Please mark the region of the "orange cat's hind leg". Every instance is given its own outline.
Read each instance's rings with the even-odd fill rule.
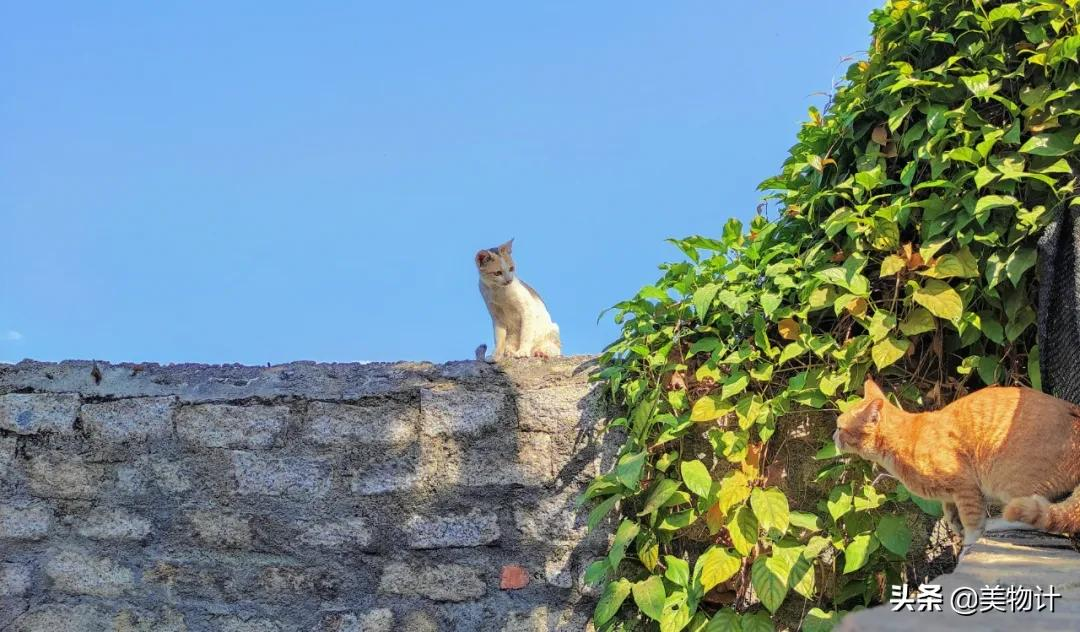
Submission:
[[[1048,525],[1046,519],[1050,502],[1045,498],[1038,495],[1022,497],[1011,499],[1004,508],[1003,515],[1006,520],[1023,522],[1044,530]]]

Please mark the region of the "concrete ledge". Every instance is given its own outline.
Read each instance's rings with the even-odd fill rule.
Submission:
[[[842,632],[880,632],[988,630],[1063,631],[1080,629],[1080,555],[1068,538],[1035,532],[1014,531],[993,534],[978,541],[953,572],[939,577],[928,583],[941,585],[944,600],[941,612],[892,612],[892,605],[882,605],[847,616],[837,629]],[[950,597],[958,587],[972,588],[980,595],[984,586],[1008,586],[1040,587],[1046,592],[1051,585],[1060,596],[1053,600],[1054,612],[1002,612],[993,610],[966,615],[955,613],[949,603]],[[910,587],[912,594],[918,587]]]

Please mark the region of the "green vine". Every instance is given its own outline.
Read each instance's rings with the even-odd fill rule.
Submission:
[[[894,0],[872,14],[873,40],[868,59],[853,64],[823,113],[812,107],[780,174],[761,184],[780,215],[754,217],[748,228],[730,219],[719,237],[671,240],[687,259],[662,265],[663,277],[613,308],[622,336],[604,351],[600,376],[626,415],[610,424],[627,435],[614,469],[595,480],[583,495],[592,528],[618,507],[619,522],[608,555],[590,566],[586,580],[604,587],[592,620],[598,629],[722,630],[771,631],[783,605],[794,604],[792,626],[827,631],[848,610],[881,601],[901,578],[920,525],[903,516],[910,499],[932,513],[936,507],[894,484],[877,486],[870,464],[838,454],[827,440],[816,455],[820,496],[795,499],[771,475],[778,442],[794,419],[816,414],[831,428],[837,411],[854,401],[867,373],[878,375],[909,408],[934,408],[984,384],[1029,384],[1039,389],[1038,349],[1035,345],[1035,241],[1041,228],[1073,197],[1080,112],[1080,35],[1074,1]]]

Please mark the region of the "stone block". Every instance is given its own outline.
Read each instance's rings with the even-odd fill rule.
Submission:
[[[506,394],[501,392],[472,391],[460,388],[422,388],[421,393],[420,414],[422,434],[430,436],[477,435],[487,431],[502,428],[508,430],[513,428],[512,412],[508,406]]]
[[[572,433],[576,430],[587,431],[594,429],[605,416],[601,389],[588,384],[569,384],[533,390],[526,390],[519,393],[517,399],[519,425],[521,430],[554,433]]]
[[[24,435],[30,435],[42,432],[51,432],[63,434],[74,434],[74,426],[78,413],[80,401],[79,395],[66,393],[9,393],[0,396],[0,429]]]
[[[182,462],[166,460],[160,457],[149,460],[148,466],[151,474],[150,478],[155,486],[162,491],[174,494],[189,492],[193,486],[191,479],[191,470],[190,466]]]
[[[330,465],[326,460],[301,457],[271,457],[256,453],[235,451],[232,454],[232,474],[237,493],[241,495],[259,495],[309,498],[325,496],[331,489]]]
[[[90,604],[57,604],[53,603],[36,606],[16,619],[4,632],[75,632],[101,632],[112,629],[111,618],[108,612],[101,608]]]
[[[405,530],[407,535],[406,544],[410,549],[428,549],[452,547],[475,547],[494,543],[500,536],[497,514],[474,509],[468,513],[460,514],[413,515],[406,521]]]
[[[6,480],[9,469],[12,467],[15,460],[15,456],[17,444],[17,438],[13,435],[0,437],[0,483]]]
[[[279,595],[278,599],[286,598],[299,599],[310,596],[326,601],[332,600],[337,597],[341,582],[328,571],[317,568],[307,568],[291,566],[272,566],[263,568],[259,573],[258,584],[263,591],[271,594]]]
[[[176,429],[179,436],[189,446],[207,448],[233,448],[253,450],[266,449],[275,445],[287,426],[291,410],[286,406],[244,406],[217,404],[182,406],[176,416]]]
[[[578,490],[566,489],[554,494],[546,495],[532,502],[517,506],[514,510],[515,522],[522,535],[535,541],[553,544],[575,544],[587,536],[587,507],[577,507],[575,501]]]
[[[5,597],[20,596],[26,594],[29,589],[31,582],[31,569],[29,565],[17,563],[0,562],[0,597]]]
[[[115,597],[119,596],[134,586],[132,571],[109,558],[101,557],[75,550],[64,550],[52,553],[45,565],[45,572],[51,581],[54,589],[63,592],[104,597]]]
[[[101,403],[85,404],[80,408],[80,418],[93,439],[105,443],[117,443],[140,442],[157,439],[170,435],[173,429],[172,418],[178,400],[174,397],[124,399]]]
[[[294,630],[293,626],[285,626],[272,619],[255,617],[244,617],[237,615],[226,615],[212,618],[212,629],[218,632],[285,632]]]
[[[76,530],[79,535],[88,539],[101,540],[140,540],[146,537],[152,531],[152,526],[149,520],[122,509],[98,509],[75,519],[77,525]]]
[[[253,535],[250,518],[228,512],[219,508],[213,509],[192,511],[187,517],[192,529],[193,536],[203,545],[215,548],[236,549],[245,549],[250,547],[253,539]]]
[[[409,596],[420,596],[436,601],[460,602],[480,598],[486,594],[486,586],[478,570],[472,567],[455,564],[409,564],[401,562],[390,562],[384,569],[380,580],[379,591],[385,593]]]
[[[105,476],[105,469],[103,465],[95,463],[88,463],[78,456],[57,451],[32,457],[28,464],[29,486],[32,493],[38,497],[72,499],[91,499],[98,495]]]
[[[301,530],[299,538],[302,543],[311,546],[335,549],[342,547],[352,547],[365,548],[371,543],[372,533],[366,521],[358,516],[342,520],[329,522],[302,522],[297,525]]]
[[[518,432],[487,436],[478,440],[467,442],[432,439],[424,444],[422,471],[428,484],[441,489],[456,485],[468,487],[513,485],[536,486],[548,484],[554,480],[554,471],[551,458],[552,448],[552,437],[545,433]]]
[[[46,505],[42,503],[22,501],[0,503],[0,539],[23,540],[41,540],[48,535],[52,521],[52,510]]]
[[[420,446],[415,444],[407,446],[394,446],[371,456],[364,465],[353,468],[350,472],[350,488],[353,493],[363,495],[376,495],[397,492],[409,492],[420,484],[424,477],[421,467]]]
[[[123,608],[112,618],[112,632],[187,632],[188,628],[183,615],[174,609],[166,608],[160,611],[152,611],[139,608]]]
[[[316,632],[395,632],[393,611],[388,608],[377,608],[361,614],[347,613],[336,613],[325,616]]]
[[[310,402],[305,419],[304,439],[311,443],[324,446],[346,446],[358,444],[396,444],[407,443],[415,440],[419,414],[416,406],[410,406],[390,400],[379,400],[381,404],[364,406],[318,402]]]

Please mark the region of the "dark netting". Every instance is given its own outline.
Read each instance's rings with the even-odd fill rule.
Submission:
[[[1044,391],[1075,403],[1080,403],[1080,298],[1080,276],[1076,265],[1080,251],[1080,208],[1070,208],[1061,211],[1056,219],[1045,230],[1038,243],[1040,280],[1038,322],[1038,338]]]

